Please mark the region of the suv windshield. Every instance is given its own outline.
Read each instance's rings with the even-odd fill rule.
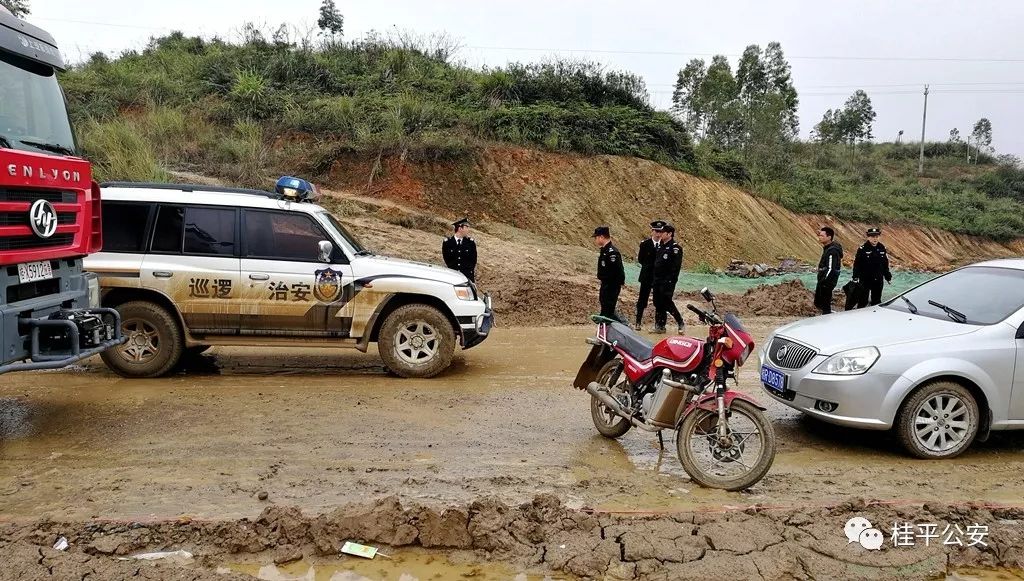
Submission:
[[[0,141],[3,147],[33,151],[70,154],[77,150],[63,95],[53,69],[47,66],[38,64],[0,50]]]
[[[963,314],[968,325],[989,325],[997,323],[1024,307],[1024,270],[996,267],[967,267],[939,277],[909,291],[900,297],[891,300],[883,306],[908,313],[916,310],[916,314],[932,318],[954,321],[958,318],[946,312],[943,306]]]
[[[347,242],[357,254],[362,253],[367,253],[370,251],[362,245],[341,223],[337,221],[335,217],[328,212],[321,212],[320,215],[325,219],[341,238]]]

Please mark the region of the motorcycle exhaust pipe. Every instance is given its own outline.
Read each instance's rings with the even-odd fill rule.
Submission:
[[[604,405],[610,409],[617,415],[629,421],[634,426],[641,429],[652,432],[660,432],[663,428],[652,426],[640,421],[634,417],[622,407],[620,403],[607,392],[605,386],[597,382],[590,382],[586,387],[586,391],[599,400]]]

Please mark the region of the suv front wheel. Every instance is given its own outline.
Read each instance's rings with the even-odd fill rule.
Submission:
[[[184,350],[184,342],[178,323],[172,314],[159,305],[145,301],[134,301],[120,304],[117,308],[122,320],[122,331],[127,340],[122,345],[105,350],[101,356],[106,365],[118,375],[131,378],[150,378],[164,375],[178,363]]]
[[[378,345],[380,354],[386,366],[397,375],[408,378],[427,378],[435,376],[449,366],[453,357],[456,339],[453,327],[445,315],[433,307],[421,304],[410,304],[398,308],[386,318],[379,332]]]

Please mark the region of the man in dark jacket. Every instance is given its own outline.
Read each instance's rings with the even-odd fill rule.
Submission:
[[[814,305],[824,314],[830,314],[832,305],[833,293],[838,281],[841,269],[843,253],[842,247],[835,240],[835,232],[831,227],[823,226],[818,230],[818,241],[823,247],[823,252],[818,266],[817,277],[817,282],[814,299]]]
[[[653,293],[656,312],[654,333],[666,333],[667,315],[672,315],[678,327],[679,334],[683,334],[686,329],[681,315],[673,300],[674,291],[681,269],[683,257],[683,249],[674,238],[675,228],[670,224],[666,224],[660,236],[661,241],[655,259],[653,269]]]
[[[860,288],[855,307],[862,308],[869,304],[872,306],[880,304],[883,286],[883,280],[890,283],[892,278],[886,247],[879,240],[881,232],[879,228],[875,227],[867,230],[866,234],[867,238],[865,243],[858,248],[853,266],[853,280]]]
[[[660,243],[660,235],[665,226],[665,222],[661,220],[656,220],[650,223],[651,231],[651,236],[645,239],[640,243],[637,261],[641,268],[638,280],[640,284],[639,296],[636,308],[635,328],[638,332],[641,328],[643,314],[648,304],[653,284],[653,272],[654,262]]]
[[[470,224],[467,217],[453,223],[454,235],[446,238],[442,245],[442,254],[446,267],[462,272],[470,281],[475,282],[475,268],[477,264],[477,248],[474,240],[468,236]]]
[[[592,236],[596,245],[600,248],[597,271],[597,277],[600,282],[599,300],[601,311],[599,315],[625,323],[625,321],[617,312],[617,304],[620,292],[625,283],[625,274],[621,254],[611,241],[610,230],[609,226],[598,226]]]

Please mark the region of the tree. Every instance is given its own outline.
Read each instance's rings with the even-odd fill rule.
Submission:
[[[797,92],[792,81],[790,64],[785,59],[780,43],[772,41],[765,50],[765,54],[767,78],[772,92],[778,95],[782,108],[782,121],[788,138],[792,139],[798,135],[799,123],[797,112],[799,101]]]
[[[333,39],[343,35],[343,30],[344,18],[338,10],[334,0],[323,0],[320,9],[320,15],[317,23],[322,35],[329,36]]]
[[[679,71],[672,98],[673,105],[672,110],[681,120],[692,135],[697,135],[702,127],[705,112],[700,97],[701,88],[705,80],[707,72],[705,66],[705,62],[701,59],[692,59],[684,68]]]
[[[992,126],[990,121],[986,118],[980,118],[975,124],[971,136],[972,140],[977,146],[979,151],[983,148],[990,149],[992,141]]]
[[[959,130],[956,128],[950,129],[948,143],[961,143],[962,141]]]
[[[829,143],[851,143],[869,141],[873,138],[872,129],[876,114],[873,109],[870,99],[863,90],[858,90],[849,97],[841,110],[827,110],[822,119],[815,127],[815,136],[819,141]]]
[[[28,0],[0,0],[0,5],[9,10],[15,17],[22,18],[30,13],[29,2]]]
[[[742,109],[739,99],[738,86],[726,56],[716,55],[712,59],[700,88],[698,98],[704,117],[704,127],[703,136],[714,144],[723,147],[734,147],[740,145],[742,140]]]

